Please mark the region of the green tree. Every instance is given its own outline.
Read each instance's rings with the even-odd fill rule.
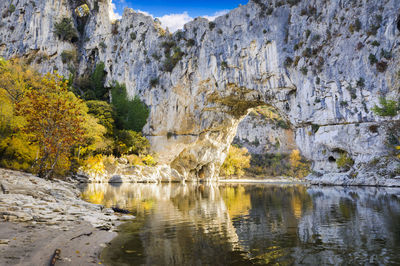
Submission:
[[[115,154],[119,156],[126,154],[136,154],[138,155],[147,154],[149,150],[150,146],[149,141],[140,133],[130,130],[121,130],[117,132],[116,137]]]
[[[94,91],[95,97],[97,99],[106,99],[107,97],[108,88],[105,88],[104,85],[106,72],[104,71],[105,67],[105,65],[103,62],[99,62],[96,66],[90,80],[92,90]]]
[[[117,128],[121,130],[132,130],[137,132],[141,132],[143,128],[147,121],[149,114],[149,110],[147,106],[142,102],[138,96],[135,96],[133,100],[128,99],[125,85],[121,85],[117,83],[111,90],[112,98],[112,104],[114,107],[116,115],[115,119]]]
[[[54,32],[61,40],[68,41],[74,41],[78,36],[77,32],[75,28],[71,18],[63,17],[60,21],[55,23],[54,26]]]

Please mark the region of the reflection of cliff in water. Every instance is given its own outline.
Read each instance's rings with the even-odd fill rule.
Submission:
[[[337,264],[350,263],[361,264],[376,263],[381,264],[400,263],[400,256],[397,251],[400,244],[400,189],[314,187],[263,185],[189,185],[169,184],[160,185],[152,184],[125,184],[116,188],[106,185],[91,184],[86,190],[84,196],[92,201],[110,206],[115,205],[132,210],[139,217],[134,221],[121,226],[121,233],[103,253],[104,261],[111,265],[135,265],[139,264],[156,265],[216,265],[276,264]]]
[[[314,263],[321,262],[333,264],[357,264],[363,261],[372,264],[400,264],[400,257],[398,253],[400,246],[400,190],[396,188],[375,188],[371,187],[363,188],[326,187],[321,188],[312,186],[308,191],[314,202],[314,209],[303,216],[298,227],[299,240],[306,246],[319,246],[319,254],[310,254],[304,253],[304,249],[297,249],[299,257],[305,263]]]
[[[236,256],[241,260],[241,253],[238,244],[238,239],[225,204],[217,186],[209,185],[208,186],[191,184],[187,185],[166,184],[162,185],[148,184],[123,185],[117,188],[99,184],[90,184],[83,194],[85,198],[89,199],[95,195],[102,195],[103,203],[107,206],[118,206],[122,208],[128,208],[138,215],[137,221],[122,226],[123,233],[113,241],[114,245],[102,255],[106,258],[111,257],[115,264],[129,261],[137,264],[144,263],[148,265],[183,265],[194,264],[198,261],[211,264],[218,263],[215,258],[220,257],[221,263]],[[142,224],[139,228],[131,225],[138,222]],[[137,251],[138,247],[141,251]]]

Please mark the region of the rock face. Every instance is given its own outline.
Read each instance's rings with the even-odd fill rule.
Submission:
[[[215,179],[240,122],[248,113],[250,108],[263,105],[273,106],[292,126],[297,144],[303,155],[314,162],[313,168],[321,174],[343,172],[335,162],[344,151],[355,163],[345,176],[356,178],[366,163],[389,155],[385,142],[399,116],[380,118],[370,111],[382,95],[397,100],[399,83],[398,71],[400,2],[396,0],[335,1],[274,1],[254,0],[211,22],[201,17],[185,25],[185,30],[169,35],[150,17],[126,8],[121,20],[111,23],[109,12],[111,2],[87,0],[92,14],[80,20],[72,13],[79,1],[58,0],[33,2],[22,0],[15,4],[15,9],[12,13],[8,2],[0,3],[3,17],[0,29],[0,54],[7,58],[21,56],[32,58],[43,72],[57,69],[66,76],[71,71],[81,74],[90,72],[96,63],[101,61],[105,62],[108,82],[118,81],[127,85],[129,96],[139,95],[150,108],[151,114],[144,131],[151,141],[153,151],[158,152],[162,163],[169,164],[188,180]],[[53,34],[54,22],[69,16],[81,30],[76,43],[61,41]],[[78,57],[75,63],[63,63],[60,56],[63,50],[77,50]],[[399,172],[395,170],[381,177],[395,177]],[[377,178],[382,175],[371,172]]]
[[[282,120],[273,120],[265,118],[263,115],[252,112],[242,120],[239,125],[233,143],[247,148],[250,154],[278,154],[276,153],[284,154],[289,154],[295,149],[297,149],[294,132],[287,123]]]

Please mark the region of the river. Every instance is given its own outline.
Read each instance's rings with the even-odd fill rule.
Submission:
[[[210,185],[188,184],[123,184],[119,186],[100,184],[90,184],[84,189],[83,198],[94,203],[129,209],[138,219],[120,225],[118,235],[102,253],[102,259],[106,265],[264,265],[272,264],[287,265],[299,264],[316,265],[337,265],[400,264],[400,188],[352,187],[319,187],[299,185],[247,184],[214,184]]]

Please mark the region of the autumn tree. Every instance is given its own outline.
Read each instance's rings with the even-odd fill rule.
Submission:
[[[26,118],[26,124],[22,131],[29,136],[29,139],[39,147],[39,156],[35,163],[39,177],[50,178],[54,175],[54,171],[61,157],[64,163],[68,163],[72,147],[84,142],[85,138],[85,124],[87,113],[87,108],[82,100],[77,98],[73,93],[68,91],[67,81],[63,81],[62,77],[56,74],[48,74],[41,79],[40,88],[29,90],[22,101],[17,104],[17,114]]]
[[[248,153],[248,150],[245,148],[239,148],[235,146],[232,145],[229,150],[228,154],[222,166],[221,167],[220,174],[223,176],[231,176],[235,175],[241,177],[244,173],[244,168],[249,168],[250,166],[250,161],[251,157]]]
[[[37,153],[37,146],[31,144],[26,135],[20,130],[25,124],[25,117],[18,116],[15,111],[16,104],[21,101],[28,90],[33,87],[38,87],[41,77],[40,75],[17,59],[7,61],[0,57],[0,167],[29,171]]]
[[[310,173],[309,166],[307,163],[303,162],[303,160],[302,158],[299,150],[296,149],[292,151],[292,152],[290,155],[290,164],[291,168],[289,172],[293,177],[302,178],[306,176]]]

